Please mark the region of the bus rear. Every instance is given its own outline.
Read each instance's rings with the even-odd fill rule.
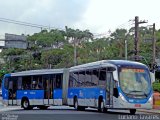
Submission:
[[[9,104],[9,100],[8,102],[9,98],[8,86],[8,82],[11,76],[10,74],[5,74],[2,81],[2,95],[3,103],[4,105],[8,105]],[[14,99],[14,96],[12,96],[12,99]]]

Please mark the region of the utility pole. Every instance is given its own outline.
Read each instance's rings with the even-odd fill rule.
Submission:
[[[155,23],[153,23],[153,31],[152,35],[153,35],[152,41],[152,45],[153,49],[152,47],[153,52],[152,61],[152,67],[154,73],[155,60],[156,55],[155,57],[156,51],[156,45],[155,32]]]
[[[138,55],[139,57],[139,49],[140,51],[139,46],[139,24],[148,23],[144,20],[145,21],[139,21],[139,17],[137,15],[135,18],[135,34],[134,45],[135,53],[135,57],[134,58],[136,62],[137,60]]]
[[[127,60],[127,50],[128,52],[127,47],[127,39],[125,39],[125,60]]]
[[[130,32],[128,32],[125,37],[125,60],[129,59],[128,58],[128,34],[129,36]]]
[[[138,38],[139,34],[138,30],[139,32],[139,17],[137,15],[135,18],[135,38],[134,42],[135,56],[135,62],[136,60],[136,56],[140,55],[139,54],[139,39]]]
[[[78,65],[77,64],[77,51],[76,40],[74,38],[74,66]]]

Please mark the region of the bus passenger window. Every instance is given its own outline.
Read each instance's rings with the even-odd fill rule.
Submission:
[[[93,86],[99,85],[98,84],[98,80],[99,80],[98,74],[99,76],[99,72],[96,68],[95,70],[93,70],[92,74],[91,78],[92,76],[92,82]]]
[[[79,85],[78,72],[74,72],[72,75],[73,79],[74,79],[73,84],[74,82],[73,86],[75,87],[78,87]]]
[[[43,81],[42,83],[43,79],[42,81],[42,76],[38,75],[34,76],[33,75],[32,86],[31,84],[33,90],[34,89],[43,89]]]
[[[30,83],[28,82],[26,82],[25,89],[30,89]]]
[[[70,73],[69,78],[69,87],[74,87],[75,77],[74,79],[73,73]]]
[[[35,89],[40,89],[39,85],[38,84],[37,82]]]
[[[56,82],[56,88],[60,88],[60,79],[57,79]]]
[[[80,71],[78,77],[79,79],[77,84],[79,84],[76,86],[80,87],[85,86],[85,71],[81,71],[81,73]]]
[[[55,88],[62,88],[62,74],[58,74],[60,75],[56,75]]]
[[[85,78],[85,82],[86,86],[89,86],[87,87],[92,86],[91,77],[92,79],[92,71],[88,70],[86,72]]]
[[[31,87],[31,76],[26,76],[22,77],[22,89],[30,89]]]
[[[13,81],[9,81],[9,89],[13,89]]]
[[[43,89],[43,85],[41,80],[39,80],[37,86],[38,89]]]
[[[37,81],[33,80],[32,83],[32,89],[36,89],[37,85]]]
[[[106,68],[102,68],[104,69],[100,69],[99,80],[99,85],[105,87],[106,81]]]
[[[5,78],[4,85],[5,89],[8,89],[8,84],[9,78]]]
[[[17,81],[18,87],[18,89],[22,89],[22,77],[18,77],[18,83]]]

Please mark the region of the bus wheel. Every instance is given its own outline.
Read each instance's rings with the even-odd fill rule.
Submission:
[[[104,108],[103,111],[105,113],[107,113],[108,109],[106,108]]]
[[[26,110],[33,109],[33,107],[29,105],[29,100],[28,99],[24,99],[23,101],[22,99],[22,107]]]
[[[136,109],[130,109],[130,114],[133,115],[136,113]]]
[[[80,106],[78,107],[80,111],[85,111],[85,107],[84,106]]]
[[[103,100],[99,102],[98,109],[99,112],[105,112],[104,104]]]
[[[77,97],[76,99],[75,97],[74,102],[74,107],[77,111],[79,109]]]

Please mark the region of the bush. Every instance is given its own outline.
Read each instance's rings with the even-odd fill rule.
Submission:
[[[160,83],[155,82],[151,85],[153,86],[153,90],[159,92],[160,92]]]

